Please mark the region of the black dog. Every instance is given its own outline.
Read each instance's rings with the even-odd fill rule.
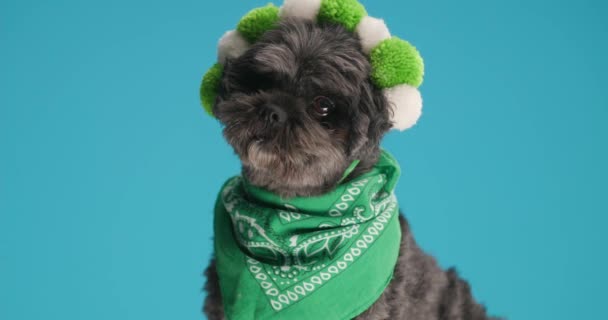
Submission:
[[[278,27],[268,32],[241,57],[226,62],[220,90],[213,112],[223,125],[225,137],[242,161],[242,175],[253,185],[262,187],[286,198],[296,196],[306,197],[325,193],[337,185],[344,171],[355,158],[361,162],[350,176],[350,180],[370,170],[379,159],[381,138],[392,126],[390,119],[392,110],[381,90],[376,88],[370,80],[371,67],[356,35],[336,24],[319,24],[302,20],[283,20]],[[402,235],[400,254],[392,281],[374,305],[355,319],[460,319],[465,320],[488,319],[484,307],[474,301],[467,283],[459,278],[454,268],[444,272],[439,268],[434,258],[422,252],[414,240],[405,218],[400,216]],[[206,271],[208,296],[203,310],[211,320],[225,319],[214,261]]]

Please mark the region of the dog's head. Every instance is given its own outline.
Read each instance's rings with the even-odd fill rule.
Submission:
[[[283,196],[307,196],[321,193],[333,187],[341,178],[343,173],[353,160],[361,160],[360,169],[369,168],[376,161],[382,136],[391,128],[390,115],[391,110],[382,91],[374,86],[370,79],[371,67],[356,35],[337,24],[321,24],[310,21],[285,19],[275,29],[266,32],[249,50],[237,58],[226,60],[217,99],[213,109],[214,114],[224,126],[224,135],[242,161],[244,175],[250,183],[273,191]]]

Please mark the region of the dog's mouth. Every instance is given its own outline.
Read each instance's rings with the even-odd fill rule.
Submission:
[[[256,137],[251,140],[246,149],[245,157],[241,156],[243,163],[249,166],[253,169],[266,170],[280,170],[284,168],[298,169],[302,165],[296,160],[302,157],[300,154],[296,155],[291,154],[293,151],[284,146],[273,139],[264,137]]]
[[[269,152],[278,152],[280,148],[280,145],[279,145],[269,137],[265,136],[254,136],[249,142],[248,144],[247,151],[250,152],[252,148],[258,148],[263,149]]]
[[[294,147],[301,144],[300,138],[298,138],[297,134],[290,134],[277,130],[260,130],[251,134],[251,137],[248,142],[248,148],[254,146],[265,149],[270,152],[278,152],[282,153],[293,152],[297,152]]]
[[[262,145],[266,143],[270,143],[269,140],[269,138],[261,136],[254,136],[251,140],[251,144],[257,144]]]
[[[286,135],[268,134],[259,134],[253,136],[245,145],[240,156],[242,163],[246,166],[253,170],[264,172],[269,175],[277,175],[302,174],[308,171],[312,164],[320,160],[315,153],[316,148],[308,148],[304,147],[305,142],[295,136],[287,137]]]

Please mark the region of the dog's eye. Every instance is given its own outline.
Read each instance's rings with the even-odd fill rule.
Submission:
[[[327,97],[323,96],[319,96],[315,98],[314,97],[312,108],[313,113],[317,116],[320,117],[326,117],[334,110],[335,106],[332,100]]]

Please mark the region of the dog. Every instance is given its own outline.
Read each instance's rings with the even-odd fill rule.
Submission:
[[[284,198],[318,196],[330,191],[340,183],[355,179],[373,168],[381,153],[380,143],[383,137],[392,127],[391,119],[392,107],[380,89],[376,88],[370,79],[371,67],[357,36],[340,25],[285,18],[277,27],[267,32],[240,57],[226,61],[218,95],[212,111],[223,126],[223,134],[242,162],[242,176],[252,185],[263,188]],[[434,258],[422,251],[416,243],[405,217],[400,213],[399,222],[402,234],[399,253],[391,282],[372,306],[354,318],[360,320],[398,319],[419,320],[467,320],[498,319],[488,316],[484,307],[475,301],[467,282],[459,277],[455,269],[442,270]],[[216,265],[213,259],[205,272],[207,279],[205,289],[208,294],[204,303],[203,311],[210,320],[221,320],[225,318]],[[356,158],[360,162],[346,179],[342,180],[344,171]]]

